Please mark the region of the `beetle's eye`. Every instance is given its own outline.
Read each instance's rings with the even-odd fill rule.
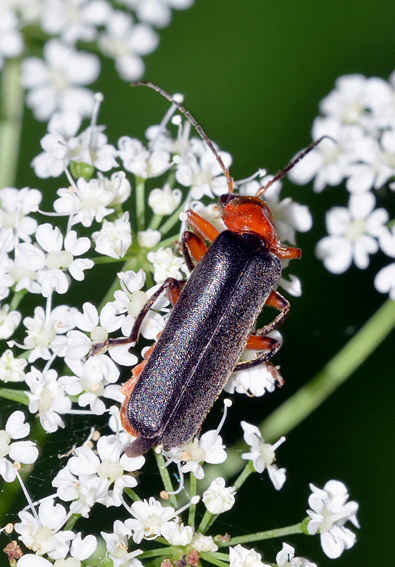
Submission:
[[[220,195],[219,200],[219,205],[221,209],[221,210],[233,199],[237,197],[237,196],[238,195],[226,193],[228,194]]]

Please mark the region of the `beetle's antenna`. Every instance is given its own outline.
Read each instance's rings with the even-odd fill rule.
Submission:
[[[151,82],[139,82],[130,83],[132,87],[137,86],[146,86],[151,88],[166,98],[175,105],[178,110],[185,115],[185,116],[195,128],[198,133],[207,145],[216,158],[226,178],[228,187],[229,193],[233,193],[234,181],[230,174],[229,169],[225,167],[224,163],[214,146],[213,142],[209,139],[207,135],[189,111],[188,111],[166,91]]]
[[[325,135],[318,139],[314,141],[293,160],[282,170],[276,174],[272,180],[268,182],[265,186],[259,188],[255,196],[258,197],[264,193],[267,189],[277,181],[285,176],[288,171],[289,171],[301,160],[325,138],[332,140],[334,143],[338,143],[333,138],[327,135]]]

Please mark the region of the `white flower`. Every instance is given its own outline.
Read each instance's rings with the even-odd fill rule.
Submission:
[[[137,481],[133,476],[128,473],[138,470],[143,466],[145,459],[143,456],[132,458],[127,457],[123,452],[124,448],[119,436],[113,435],[100,437],[97,443],[97,455],[88,447],[84,446],[80,447],[75,450],[75,456],[70,459],[68,463],[68,468],[72,474],[80,477],[94,475],[106,480],[108,490],[104,496],[96,500],[108,506],[122,506],[122,496],[124,488],[132,488],[137,485]]]
[[[113,222],[104,221],[101,231],[92,234],[92,237],[96,245],[95,249],[98,253],[118,259],[124,256],[132,243],[131,227],[129,219],[129,213],[125,212],[121,218],[119,218]]]
[[[155,498],[151,497],[147,500],[134,502],[131,506],[131,513],[135,519],[129,519],[125,521],[125,526],[132,530],[133,539],[135,543],[139,544],[143,538],[148,539],[153,539],[159,535],[164,535],[163,530],[169,529],[167,525],[170,519],[174,517],[175,511],[173,507],[163,507]]]
[[[72,314],[77,310],[74,308],[70,308],[66,305],[60,305],[55,308],[49,313],[45,313],[44,309],[39,306],[34,309],[34,317],[26,317],[23,322],[27,330],[26,336],[24,339],[24,345],[33,351],[29,355],[29,362],[33,362],[39,358],[49,360],[52,354],[55,353],[59,356],[64,356],[64,349],[67,343],[66,337],[59,336],[65,333],[74,326],[72,319]]]
[[[39,205],[43,196],[40,191],[36,189],[30,189],[26,187],[20,190],[8,187],[0,190],[0,200],[1,204],[0,213],[0,227],[7,228],[12,228],[17,239],[27,242],[31,241],[30,237],[36,230],[38,221],[28,216],[32,208]]]
[[[101,224],[104,217],[114,212],[114,209],[109,207],[114,198],[114,194],[106,185],[102,178],[88,181],[82,178],[79,178],[75,187],[70,187],[66,189],[59,189],[57,192],[60,198],[54,201],[54,209],[59,213],[72,216],[72,224],[74,225],[81,222],[84,227],[90,227],[94,219]]]
[[[321,545],[325,554],[331,558],[336,558],[340,556],[344,550],[352,547],[356,540],[355,534],[343,525],[349,520],[354,526],[359,527],[358,521],[356,517],[356,513],[358,509],[358,505],[355,501],[347,502],[349,496],[345,486],[341,481],[331,480],[325,484],[324,489],[320,489],[311,484],[309,485],[312,492],[309,498],[309,505],[313,510],[306,510],[311,519],[307,527],[309,533],[313,535],[319,532],[320,534]]]
[[[203,493],[202,499],[208,511],[212,514],[219,514],[227,511],[231,509],[235,502],[235,496],[236,490],[233,486],[229,487],[225,487],[225,478],[219,477],[210,483],[210,487]]]
[[[108,171],[117,166],[116,158],[116,150],[114,146],[107,143],[107,137],[103,132],[105,126],[90,126],[76,137],[69,141],[69,145],[72,150],[73,156],[73,160],[79,162],[83,162],[93,166],[101,171]],[[100,101],[102,98],[102,94],[95,95]]]
[[[250,550],[245,548],[240,545],[238,545],[229,548],[229,553],[230,567],[270,567],[269,565],[265,564],[261,561],[261,555],[252,549]]]
[[[339,207],[333,207],[326,215],[326,223],[329,236],[325,237],[318,242],[316,249],[316,254],[318,258],[323,260],[325,267],[333,273],[342,273],[350,266],[353,260],[358,268],[365,269],[369,263],[369,255],[377,252],[379,248],[377,240],[387,229],[384,225],[388,220],[388,212],[384,209],[377,209],[373,211],[375,203],[375,196],[370,192],[351,195],[349,201],[349,208]]]
[[[12,482],[16,476],[16,470],[10,460],[6,459],[7,455],[13,461],[28,464],[34,463],[37,459],[38,455],[38,451],[34,442],[28,441],[22,441],[12,442],[10,441],[23,438],[29,435],[30,431],[30,424],[24,423],[25,417],[22,411],[16,411],[11,414],[6,423],[5,429],[0,431],[0,474],[6,482]]]
[[[320,110],[325,114],[333,116],[346,123],[356,123],[360,122],[364,114],[365,103],[363,93],[366,83],[366,79],[363,75],[354,74],[339,77],[336,81],[336,88],[320,102]]]
[[[346,169],[346,174],[348,178],[346,184],[347,189],[352,193],[364,192],[373,188],[378,189],[384,185],[387,181],[395,175],[395,133],[392,131],[386,131],[382,135],[379,141],[367,135],[362,135],[354,141],[354,147],[355,159],[359,163],[351,163]]]
[[[184,463],[181,468],[182,473],[192,472],[198,480],[204,478],[204,471],[202,464],[205,462],[213,464],[219,464],[225,461],[227,457],[225,446],[222,442],[222,439],[217,430],[211,430],[202,435],[200,439],[195,438],[182,446],[171,449],[168,451],[163,451],[164,455],[173,461]]]
[[[140,56],[148,54],[155,50],[159,42],[159,37],[150,26],[142,24],[134,24],[133,20],[131,15],[115,9],[107,21],[106,32],[101,34],[99,38],[99,45],[105,56],[115,58],[116,68],[123,80],[130,81],[134,81],[140,79],[144,72],[144,64]]]
[[[389,293],[390,298],[395,301],[395,263],[393,263],[381,269],[377,274],[374,280],[374,284],[377,290],[382,293]]]
[[[317,565],[304,558],[296,557],[294,555],[295,549],[291,546],[283,542],[283,546],[281,551],[276,554],[276,560],[278,567],[317,567]]]
[[[191,542],[191,546],[199,552],[218,551],[218,546],[214,542],[212,536],[205,536],[200,533],[196,533],[193,537]]]
[[[131,531],[125,524],[118,520],[115,520],[113,527],[113,533],[100,532],[106,543],[106,545],[109,556],[113,563],[114,567],[143,567],[143,564],[135,558],[143,552],[140,550],[136,550],[132,552],[128,553],[128,541]]]
[[[3,67],[4,63],[4,58],[12,58],[18,56],[24,50],[24,44],[23,37],[19,29],[19,24],[17,16],[11,9],[7,9],[4,2],[4,8],[2,5],[0,12],[0,71]]]
[[[139,246],[143,248],[153,248],[161,241],[162,235],[159,230],[148,229],[144,231],[139,231],[137,234],[137,238]]]
[[[15,358],[13,353],[9,348],[0,356],[0,380],[4,382],[20,382],[24,381],[25,375],[24,370],[27,364],[26,360],[22,358]]]
[[[78,331],[70,331],[67,336],[69,343],[66,354],[66,358],[73,360],[79,360],[88,354],[92,346],[97,343],[102,343],[108,339],[108,334],[120,328],[122,324],[122,317],[116,317],[116,311],[113,305],[109,303],[104,306],[99,316],[96,307],[92,304],[87,302],[83,304],[83,313],[75,313],[74,318],[75,325],[85,333]],[[112,383],[116,382],[119,376],[119,372],[115,365],[110,358],[103,353],[99,353],[89,358],[85,366],[84,372],[87,377],[93,381],[98,382],[105,376],[107,381]],[[135,365],[137,361],[137,357],[129,352],[130,344],[120,346],[109,349],[109,353],[112,359],[119,364],[127,366],[131,366]],[[86,336],[86,333],[90,333],[90,337]]]
[[[68,0],[67,2],[60,0],[45,0],[41,15],[41,25],[43,30],[50,35],[60,35],[65,42],[70,44],[74,44],[79,40],[86,42],[92,42],[96,39],[98,34],[96,27],[104,25],[108,19],[111,13],[111,7],[109,3],[104,0]]]
[[[122,321],[122,333],[126,336],[130,335],[133,326],[137,317],[148,300],[149,297],[156,291],[157,285],[152,288],[146,293],[140,289],[144,286],[146,277],[143,270],[139,270],[137,274],[131,270],[124,273],[119,273],[122,290],[118,290],[114,292],[115,301],[111,305],[116,309],[116,313],[120,316],[118,320]],[[145,338],[151,340],[155,339],[158,333],[162,331],[165,325],[165,320],[161,315],[152,310],[150,310],[144,319],[140,331]],[[154,304],[156,309],[168,304],[168,301],[165,296]]]
[[[93,106],[93,92],[78,85],[86,85],[95,81],[99,75],[100,63],[96,55],[79,51],[65,45],[55,39],[50,39],[43,47],[45,61],[36,57],[29,57],[22,62],[22,84],[24,88],[30,89],[27,95],[27,105],[32,109],[37,120],[47,120],[57,110],[75,110],[85,117],[90,116]]]
[[[47,125],[48,132],[42,139],[40,143],[44,151],[35,157],[32,161],[31,165],[34,169],[36,175],[41,178],[58,177],[62,174],[74,155],[74,149],[76,144],[74,138],[80,127],[81,123],[81,117],[79,113],[73,110],[66,110],[62,112],[55,112],[51,117]]]
[[[53,559],[61,559],[65,557],[69,550],[70,541],[76,536],[72,531],[59,531],[66,520],[67,516],[65,508],[59,504],[55,504],[53,499],[49,499],[40,504],[38,512],[38,521],[30,512],[24,511],[18,512],[21,522],[15,524],[15,531],[20,534],[19,538],[27,548],[31,549],[41,555],[47,554]]]
[[[393,91],[390,85],[385,81],[379,78],[374,77],[367,79],[362,75],[355,74],[342,76],[337,79],[335,83],[336,87],[320,104],[320,108],[323,113],[337,118],[345,124],[359,124],[363,126],[366,131],[376,134],[378,128],[384,128],[393,123],[394,112]]]
[[[167,540],[171,545],[178,546],[185,546],[191,543],[193,536],[194,532],[194,528],[183,524],[176,521],[171,521],[173,522],[168,522],[162,526],[161,533]]]
[[[162,189],[155,189],[151,191],[148,200],[148,205],[153,209],[154,214],[163,216],[172,214],[179,205],[182,197],[182,193],[180,189],[175,189],[171,190],[170,185],[166,183]]]
[[[259,397],[263,396],[266,392],[272,392],[275,390],[277,377],[276,374],[277,371],[273,372],[273,365],[264,363],[260,365],[236,372],[232,373],[224,389],[228,393],[232,394],[236,392],[240,394],[245,394]],[[242,353],[241,361],[253,359],[253,352],[247,349]]]
[[[65,394],[65,390],[68,376],[58,377],[57,372],[53,369],[49,369],[43,375],[39,370],[32,366],[30,372],[26,374],[25,380],[31,391],[26,391],[30,401],[29,410],[32,414],[38,412],[41,424],[48,433],[53,433],[60,427],[64,427],[64,423],[59,414],[67,413],[71,408],[71,401]]]
[[[191,194],[194,199],[201,199],[204,194],[210,197],[222,195],[228,191],[226,179],[214,155],[210,150],[205,148],[199,160],[192,151],[186,152],[182,157],[176,160],[177,165],[176,176],[177,181],[182,185],[187,187],[191,187]],[[229,153],[225,152],[218,152],[227,168],[231,165],[232,159]]]
[[[158,150],[148,151],[138,139],[133,139],[127,136],[122,136],[118,142],[118,155],[122,160],[123,166],[126,170],[131,172],[138,177],[145,179],[158,176],[165,172],[172,165],[170,161],[170,155],[168,151]]]
[[[51,484],[57,489],[57,494],[60,499],[67,502],[71,502],[70,507],[70,512],[74,514],[79,514],[85,518],[89,517],[90,510],[97,501],[105,501],[109,486],[107,479],[98,477],[97,475],[85,475],[77,477],[72,474],[66,466],[58,472]]]
[[[63,249],[63,237],[58,227],[52,227],[48,222],[36,228],[36,239],[41,248],[30,244],[20,244],[17,248],[16,265],[37,272],[37,280],[41,285],[42,295],[47,298],[55,291],[61,294],[68,292],[69,280],[64,272],[65,269],[76,280],[81,282],[84,278],[84,270],[92,268],[95,263],[89,259],[74,259],[74,257],[85,253],[90,247],[90,241],[87,237],[77,238],[77,233],[73,230],[68,232],[64,239],[64,251]]]
[[[109,205],[113,206],[124,203],[131,195],[131,185],[123,171],[117,171],[112,174],[110,179],[103,176],[102,173],[98,172],[98,177],[102,182],[106,191],[111,191],[113,194],[113,199]]]
[[[0,308],[0,340],[8,339],[14,332],[19,325],[22,316],[19,311],[9,311],[10,307],[7,304]]]
[[[146,22],[156,27],[162,28],[167,26],[170,22],[171,18],[171,8],[176,9],[187,9],[193,4],[194,0],[137,0],[137,4],[135,8],[136,13],[140,21]]]
[[[244,421],[240,422],[244,432],[244,440],[251,448],[251,452],[242,454],[242,459],[252,460],[255,470],[260,473],[267,469],[269,476],[276,490],[280,490],[282,487],[286,479],[286,472],[284,468],[279,469],[274,463],[275,459],[275,450],[285,441],[285,437],[280,438],[276,443],[272,445],[265,442],[261,435],[260,430],[256,427]]]
[[[96,549],[97,545],[97,538],[93,535],[87,535],[83,540],[80,533],[75,534],[71,545],[70,552],[71,556],[81,561],[87,559],[93,554]]]
[[[335,186],[341,183],[345,176],[345,170],[350,161],[348,154],[349,144],[347,139],[350,135],[350,130],[342,126],[339,120],[335,118],[326,118],[318,117],[314,122],[312,133],[312,139],[317,140],[323,136],[329,136],[334,139],[324,139],[311,151],[291,169],[288,175],[292,182],[299,184],[307,184],[314,176],[314,191],[318,193],[322,191],[328,185]]]
[[[176,256],[170,248],[162,249],[164,248],[159,248],[159,250],[155,252],[149,252],[147,255],[147,259],[153,264],[154,270],[154,279],[156,283],[163,283],[167,278],[172,277],[178,280],[184,279],[183,278],[180,270],[187,274],[187,269],[183,258]]]

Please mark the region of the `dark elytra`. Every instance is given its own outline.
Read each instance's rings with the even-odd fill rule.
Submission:
[[[265,240],[257,235],[249,234],[240,235],[226,230],[217,237],[202,260],[195,267],[158,341],[131,394],[127,410],[130,426],[141,435],[126,452],[131,456],[145,452],[152,445],[160,443],[166,448],[181,445],[186,442],[196,433],[205,417],[224,387],[245,346],[254,324],[268,297],[281,276],[281,263],[275,255],[267,250]]]

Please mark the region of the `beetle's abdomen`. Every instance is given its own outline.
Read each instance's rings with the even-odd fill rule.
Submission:
[[[155,437],[167,447],[179,445],[190,439],[197,430],[226,383],[244,348],[253,326],[267,298],[281,275],[281,264],[276,256],[252,242],[229,231],[225,231],[218,236],[203,259],[195,267],[131,395],[128,408],[128,416],[131,426],[144,437]]]

